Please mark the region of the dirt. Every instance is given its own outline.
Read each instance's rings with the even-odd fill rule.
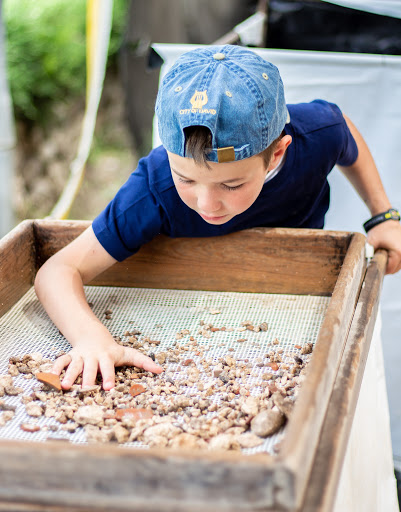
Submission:
[[[45,126],[36,125],[29,129],[23,123],[17,123],[17,133],[16,172],[14,202],[17,221],[29,218],[42,218],[49,215],[65,185],[69,174],[69,167],[76,155],[85,105],[83,97],[58,102],[53,109],[53,119]],[[109,73],[106,78],[99,108],[93,142],[82,185],[70,211],[69,218],[91,220],[103,209],[135,167],[138,159],[135,151],[132,146],[132,141],[125,118],[124,97],[122,86],[118,76],[114,73]]]

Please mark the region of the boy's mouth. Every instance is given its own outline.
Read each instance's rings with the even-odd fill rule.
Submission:
[[[229,215],[217,216],[209,216],[200,213],[200,216],[205,220],[209,222],[214,222],[219,221],[227,217]]]

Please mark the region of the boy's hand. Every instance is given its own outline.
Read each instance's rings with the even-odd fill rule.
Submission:
[[[63,369],[67,367],[62,384],[63,389],[68,390],[82,372],[82,387],[94,385],[99,370],[103,378],[103,390],[111,390],[115,384],[115,366],[132,365],[159,374],[164,370],[149,357],[134,349],[122,346],[113,341],[106,340],[98,342],[88,341],[75,347],[68,353],[58,358],[53,365],[52,372],[59,375]]]
[[[376,226],[370,230],[367,235],[367,242],[371,244],[376,249],[382,248],[388,250],[388,259],[386,271],[386,274],[393,274],[401,270],[401,225],[398,221],[392,220],[388,220]]]

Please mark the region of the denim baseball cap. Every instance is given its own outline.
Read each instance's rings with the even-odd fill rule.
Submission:
[[[212,147],[207,159],[213,162],[224,162],[245,159],[260,153],[268,147],[281,133],[289,117],[284,95],[284,87],[277,67],[262,58],[251,50],[232,45],[215,45],[195,49],[181,55],[163,79],[160,86],[156,102],[156,111],[160,138],[164,147],[169,151],[180,156],[185,156],[185,139],[184,128],[199,125],[209,128],[212,134]]]

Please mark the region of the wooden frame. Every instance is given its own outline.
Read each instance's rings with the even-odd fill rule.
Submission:
[[[91,283],[101,285],[323,295],[332,296],[318,337],[307,377],[299,394],[279,456],[175,451],[167,449],[123,450],[115,446],[79,446],[61,442],[35,443],[0,441],[0,510],[147,511],[203,511],[208,508],[221,511],[330,510],[339,475],[374,323],[386,259],[386,254],[378,254],[366,273],[365,237],[357,233],[285,229],[257,228],[221,237],[197,239],[171,239],[161,236],[142,248],[137,255],[115,265]],[[54,253],[80,234],[90,223],[79,221],[43,221],[24,221],[0,242],[0,317],[32,286],[37,269]],[[346,420],[338,415],[336,408],[341,407],[347,413]]]

